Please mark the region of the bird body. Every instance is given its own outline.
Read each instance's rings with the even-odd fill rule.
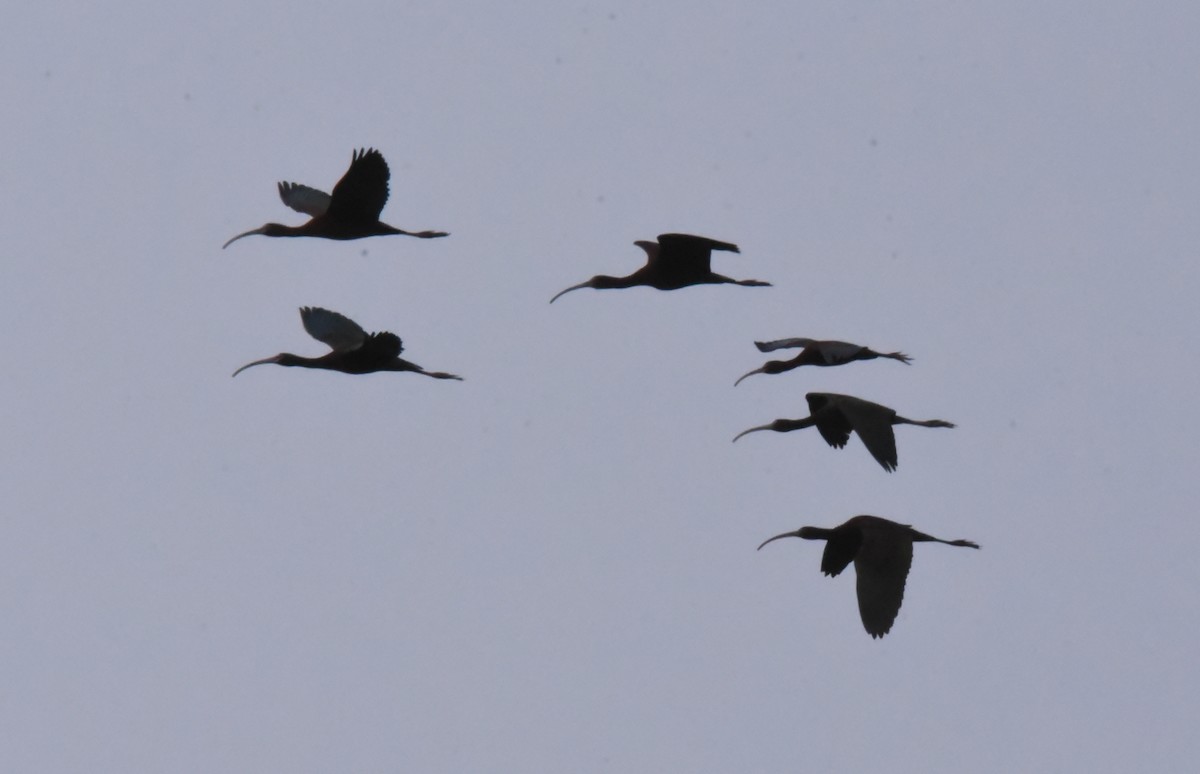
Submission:
[[[885,353],[877,352],[867,347],[846,342],[831,340],[816,340],[808,338],[791,338],[767,342],[755,342],[756,348],[765,353],[787,348],[803,348],[799,354],[788,360],[772,360],[765,363],[762,367],[746,373],[735,382],[735,386],[749,376],[757,373],[774,374],[782,373],[804,365],[828,367],[841,365],[858,360],[869,360],[879,358],[895,359],[906,364],[910,364],[911,358],[900,352]]]
[[[350,374],[363,374],[384,371],[409,371],[440,379],[462,380],[459,376],[447,373],[426,371],[419,366],[399,357],[403,348],[401,339],[391,332],[366,333],[358,324],[339,313],[316,307],[301,307],[300,312],[305,329],[314,338],[329,346],[332,350],[323,356],[312,358],[286,353],[248,363],[235,371],[233,376],[252,366],[270,363],[280,365],[339,371]]]
[[[942,420],[911,420],[899,415],[891,408],[852,396],[830,393],[812,393],[806,394],[811,416],[800,419],[778,419],[767,425],[750,428],[735,436],[734,441],[751,432],[766,430],[785,432],[815,426],[829,445],[836,448],[844,448],[852,432],[857,433],[869,452],[884,469],[891,472],[896,469],[898,462],[893,426],[899,424],[953,428],[955,424]]]
[[[316,237],[338,240],[350,240],[373,236],[398,234],[424,238],[445,237],[448,233],[437,231],[408,232],[383,223],[379,218],[389,194],[390,171],[381,154],[372,148],[353,153],[351,166],[329,194],[304,185],[288,182],[278,182],[279,195],[284,204],[297,211],[309,215],[311,219],[298,227],[272,223],[240,234],[227,241],[223,248],[242,237],[257,234],[273,237]]]
[[[685,234],[660,234],[656,241],[640,240],[633,242],[647,253],[647,264],[634,273],[623,277],[600,275],[561,291],[551,299],[551,303],[565,293],[582,288],[607,289],[625,288],[642,285],[662,290],[672,290],[699,284],[734,284],[750,286],[770,286],[768,282],[756,280],[736,280],[711,271],[711,251],[741,252],[737,245],[704,237]]]
[[[871,515],[859,515],[834,528],[804,527],[798,530],[781,534],[764,541],[758,549],[777,539],[789,537],[826,541],[820,569],[826,576],[837,577],[853,560],[857,579],[857,594],[861,619],[865,629],[874,638],[882,637],[890,631],[901,606],[912,559],[913,542],[938,542],[954,546],[980,548],[975,542],[964,540],[947,541],[917,531],[910,526]]]

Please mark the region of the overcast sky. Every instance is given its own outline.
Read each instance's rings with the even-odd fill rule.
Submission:
[[[176,5],[155,2],[15,4],[0,31],[4,268],[0,322],[8,334],[3,374],[0,770],[30,772],[819,772],[1193,771],[1200,748],[1197,408],[1200,10],[1193,3],[1073,2],[244,3]],[[821,543],[761,540],[806,524],[832,526],[865,512],[983,545],[982,551],[919,543],[899,620],[882,641],[862,631],[851,572],[832,580],[819,574]],[[393,170],[386,223],[452,232],[448,239],[376,238],[351,242],[230,236],[268,222],[303,223],[277,199],[280,179],[330,190],[358,147],[379,147]],[[282,351],[321,355],[296,311],[322,305],[403,339],[409,360],[466,377],[461,384],[399,373],[363,376],[266,366],[229,378],[238,365]],[[805,414],[808,390],[851,393],[958,429],[897,428],[900,469],[888,475],[855,440],[834,451],[813,430],[730,439],[746,427]],[[554,293],[596,274],[629,274],[644,260],[632,242],[676,230],[740,244],[713,259],[718,273],[773,282],[772,288],[722,286]],[[733,381],[764,361],[752,341],[793,336],[841,339],[914,356]]]

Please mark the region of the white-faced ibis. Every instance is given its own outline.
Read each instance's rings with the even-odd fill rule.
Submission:
[[[338,240],[351,240],[367,237],[397,234],[425,238],[445,237],[448,233],[437,231],[407,232],[384,223],[378,219],[389,196],[389,169],[381,154],[375,148],[355,152],[348,170],[334,187],[331,195],[304,185],[288,182],[278,182],[279,194],[284,204],[297,211],[312,216],[309,221],[297,227],[271,223],[238,235],[226,242],[223,248],[242,237],[257,234],[273,237],[317,237]]]
[[[870,515],[859,515],[832,529],[808,526],[772,537],[760,545],[759,549],[777,539],[788,537],[827,541],[822,557],[821,570],[827,576],[834,577],[841,573],[853,559],[857,577],[857,593],[860,615],[865,629],[874,638],[880,638],[889,632],[901,607],[906,581],[911,566],[913,542],[938,542],[954,546],[980,548],[975,542],[964,540],[946,541],[914,530],[911,526]]]
[[[311,358],[285,353],[248,363],[235,371],[233,376],[252,366],[263,364],[272,364],[339,371],[350,374],[363,374],[381,371],[410,371],[434,378],[461,380],[459,376],[442,372],[429,372],[414,364],[399,357],[403,347],[399,337],[389,332],[366,333],[357,323],[338,313],[321,308],[301,307],[300,313],[305,330],[314,338],[328,345],[332,351],[320,357]]]
[[[715,250],[739,253],[738,245],[687,234],[660,234],[655,241],[640,240],[633,242],[647,253],[647,264],[632,274],[624,277],[600,275],[561,291],[551,299],[551,303],[565,293],[582,288],[609,289],[643,285],[662,290],[673,290],[692,285],[725,283],[749,286],[770,286],[771,283],[757,280],[736,280],[711,271],[711,253]]]
[[[806,338],[789,338],[767,342],[754,342],[759,351],[765,353],[780,349],[802,347],[802,351],[795,357],[788,360],[772,360],[765,363],[762,367],[746,373],[735,382],[735,386],[750,375],[761,373],[768,374],[782,373],[804,365],[823,366],[835,366],[859,360],[869,360],[882,357],[894,359],[906,364],[910,364],[911,358],[900,352],[885,353],[877,352],[867,347],[840,341],[826,340],[817,340]]]
[[[811,416],[801,419],[778,419],[767,425],[750,428],[735,436],[734,442],[747,433],[763,430],[786,432],[815,426],[829,445],[836,448],[844,448],[852,431],[857,433],[872,456],[889,472],[897,468],[897,454],[892,426],[900,424],[953,428],[955,424],[942,420],[911,420],[900,416],[891,408],[855,397],[840,394],[815,392],[806,394]]]

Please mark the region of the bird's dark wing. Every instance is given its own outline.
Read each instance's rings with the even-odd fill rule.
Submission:
[[[866,348],[858,345],[840,341],[822,341],[816,343],[822,359],[829,365],[840,365],[855,360]]]
[[[766,353],[774,351],[778,349],[807,347],[817,343],[814,339],[798,337],[765,342],[754,342],[760,352]]]
[[[330,206],[331,198],[329,194],[304,185],[288,182],[279,182],[278,187],[280,197],[284,204],[297,211],[313,217],[324,215]]]
[[[902,603],[907,576],[911,567],[912,553],[912,540],[892,535],[874,536],[868,532],[864,535],[863,543],[855,559],[855,567],[857,578],[857,593],[861,618],[865,629],[873,637],[881,637],[889,631],[897,616]]]
[[[853,428],[850,422],[842,412],[839,406],[824,393],[808,393],[806,397],[810,409],[810,413],[820,433],[829,445],[835,448],[843,448],[847,443]]]
[[[364,342],[362,348],[364,355],[369,357],[373,360],[377,359],[381,362],[386,362],[397,358],[403,350],[402,341],[398,336],[390,332],[377,332],[369,335]]]
[[[895,470],[898,464],[898,459],[892,422],[895,412],[884,406],[848,396],[838,402],[841,413],[861,439],[864,445],[878,463],[890,472]]]
[[[368,149],[356,152],[349,168],[333,189],[328,214],[330,218],[347,222],[376,223],[388,198],[389,168],[378,150]]]
[[[828,538],[821,562],[821,571],[828,576],[835,577],[843,571],[855,557],[862,543],[862,533],[858,530],[835,531],[832,537]]]
[[[688,271],[701,275],[708,274],[711,270],[711,251],[716,250],[740,252],[736,245],[698,236],[683,234],[669,233],[658,235],[657,240],[661,248],[657,257],[657,262],[668,264],[678,271]]]
[[[336,352],[349,352],[362,346],[366,338],[365,332],[357,323],[338,313],[321,308],[309,307],[301,307],[300,312],[305,329],[314,338],[324,343]]]

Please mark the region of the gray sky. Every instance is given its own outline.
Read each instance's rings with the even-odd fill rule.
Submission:
[[[0,158],[6,255],[0,321],[9,333],[4,385],[0,768],[6,771],[381,772],[1189,771],[1195,766],[1200,621],[1196,471],[1200,108],[1194,3],[744,3],[248,4],[22,3],[8,11],[0,54],[6,152]],[[805,524],[831,526],[862,512],[983,545],[981,552],[918,544],[904,606],[890,636],[874,642],[858,622],[852,575],[821,577],[819,543],[759,541]],[[449,239],[291,240],[250,237],[222,251],[226,238],[267,221],[302,223],[275,195],[278,179],[329,189],[361,146],[379,147],[394,174],[384,220],[402,228],[449,230]],[[300,326],[297,306],[322,305],[404,338],[407,358],[466,382],[263,367],[229,379],[237,365],[279,352],[322,353]],[[808,390],[849,392],[958,429],[897,428],[900,470],[887,475],[855,440],[835,452],[812,431],[729,439],[748,426],[805,414]],[[689,231],[740,244],[713,268],[775,286],[575,292],[548,306],[551,295],[596,273],[629,274],[643,261],[632,240]],[[733,381],[764,361],[751,342],[788,336],[838,338],[913,355],[913,367],[882,361]]]

